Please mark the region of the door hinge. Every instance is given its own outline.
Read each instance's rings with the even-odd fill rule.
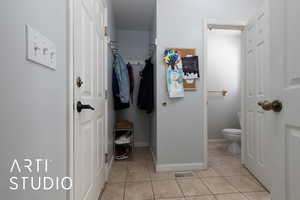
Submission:
[[[108,163],[108,155],[109,157],[108,153],[105,153],[105,163]]]
[[[108,90],[106,88],[105,93],[105,98],[107,101],[108,97]]]
[[[108,26],[105,26],[104,29],[104,35],[107,37],[109,35]]]

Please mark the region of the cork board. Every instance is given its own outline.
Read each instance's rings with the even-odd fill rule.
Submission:
[[[196,49],[194,48],[173,48],[174,50],[178,52],[179,55],[180,53],[181,58],[183,58],[189,55],[192,56],[196,56]],[[197,90],[196,85],[196,80],[190,80],[190,82],[187,81],[189,80],[184,80],[184,90],[187,91],[195,91]]]

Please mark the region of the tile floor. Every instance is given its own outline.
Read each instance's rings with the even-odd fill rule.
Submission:
[[[168,200],[271,200],[269,195],[265,190],[240,163],[240,157],[226,152],[226,144],[209,144],[208,153],[209,151],[209,170],[190,171],[194,177],[184,178],[175,178],[175,172],[155,172],[151,154],[148,148],[136,148],[134,153],[128,161],[117,161],[113,163],[111,172],[101,200],[157,200],[161,199]]]

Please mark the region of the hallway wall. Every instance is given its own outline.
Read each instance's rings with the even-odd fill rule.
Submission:
[[[263,0],[229,0],[225,1],[217,0],[206,1],[184,0],[173,0],[171,4],[168,0],[157,0],[157,37],[158,41],[157,54],[157,139],[158,143],[157,150],[157,166],[162,169],[167,169],[171,167],[192,168],[199,168],[203,167],[204,156],[203,119],[203,95],[204,91],[203,84],[203,77],[197,83],[197,91],[193,92],[185,92],[185,97],[180,99],[169,99],[166,88],[166,78],[164,65],[162,59],[162,54],[165,48],[171,47],[184,48],[196,48],[199,59],[201,76],[203,76],[203,20],[206,19],[232,20],[246,20],[256,11]],[[168,105],[165,107],[161,104],[166,101]]]
[[[44,1],[28,0],[24,1],[16,0],[0,1],[0,23],[1,27],[0,48],[0,89],[1,93],[0,108],[1,111],[0,122],[1,131],[0,136],[0,156],[1,160],[0,169],[0,189],[1,199],[12,200],[12,199],[33,200],[66,200],[67,194],[64,190],[42,191],[34,191],[30,189],[13,191],[8,189],[9,183],[9,179],[12,175],[23,176],[38,176],[62,177],[67,176],[67,150],[68,146],[67,141],[67,68],[66,49],[67,41],[66,35],[67,25],[67,1],[58,0]],[[57,45],[57,70],[55,71],[37,64],[30,62],[26,60],[26,52],[25,27],[26,23],[46,36]],[[49,166],[47,176],[44,172],[28,174],[24,169],[20,174],[15,173],[11,174],[9,172],[13,160],[17,159],[22,166],[25,159],[47,159],[52,160]],[[32,167],[36,172],[36,166]]]
[[[212,93],[208,93],[208,139],[211,140],[222,139],[223,137],[221,130],[227,128],[240,128],[238,116],[237,112],[241,112],[241,82],[240,78],[242,59],[241,61],[242,49],[241,45],[242,41],[242,35],[241,31],[235,30],[212,30],[208,31],[207,40],[208,51],[207,56],[208,58],[207,63],[208,67],[207,72],[207,86],[208,90],[222,90],[224,89],[228,90],[228,95],[224,97],[220,94]]]
[[[133,102],[128,109],[117,111],[117,120],[129,120],[134,122],[135,136],[135,146],[149,146],[149,141],[150,119],[150,115],[145,112],[147,111],[141,110],[137,107],[137,99],[140,82],[140,77],[139,72],[143,70],[145,64],[144,60],[148,58],[149,48],[149,41],[150,35],[149,31],[144,31],[122,30],[118,30],[117,35],[120,52],[126,63],[126,65],[128,61],[138,61],[141,63],[138,65],[134,64],[133,66],[135,83],[134,93],[133,98]]]

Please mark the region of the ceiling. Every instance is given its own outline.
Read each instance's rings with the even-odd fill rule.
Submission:
[[[114,11],[116,25],[118,29],[133,30],[150,30],[152,25],[153,18],[155,6],[155,0],[112,0],[112,3]]]

